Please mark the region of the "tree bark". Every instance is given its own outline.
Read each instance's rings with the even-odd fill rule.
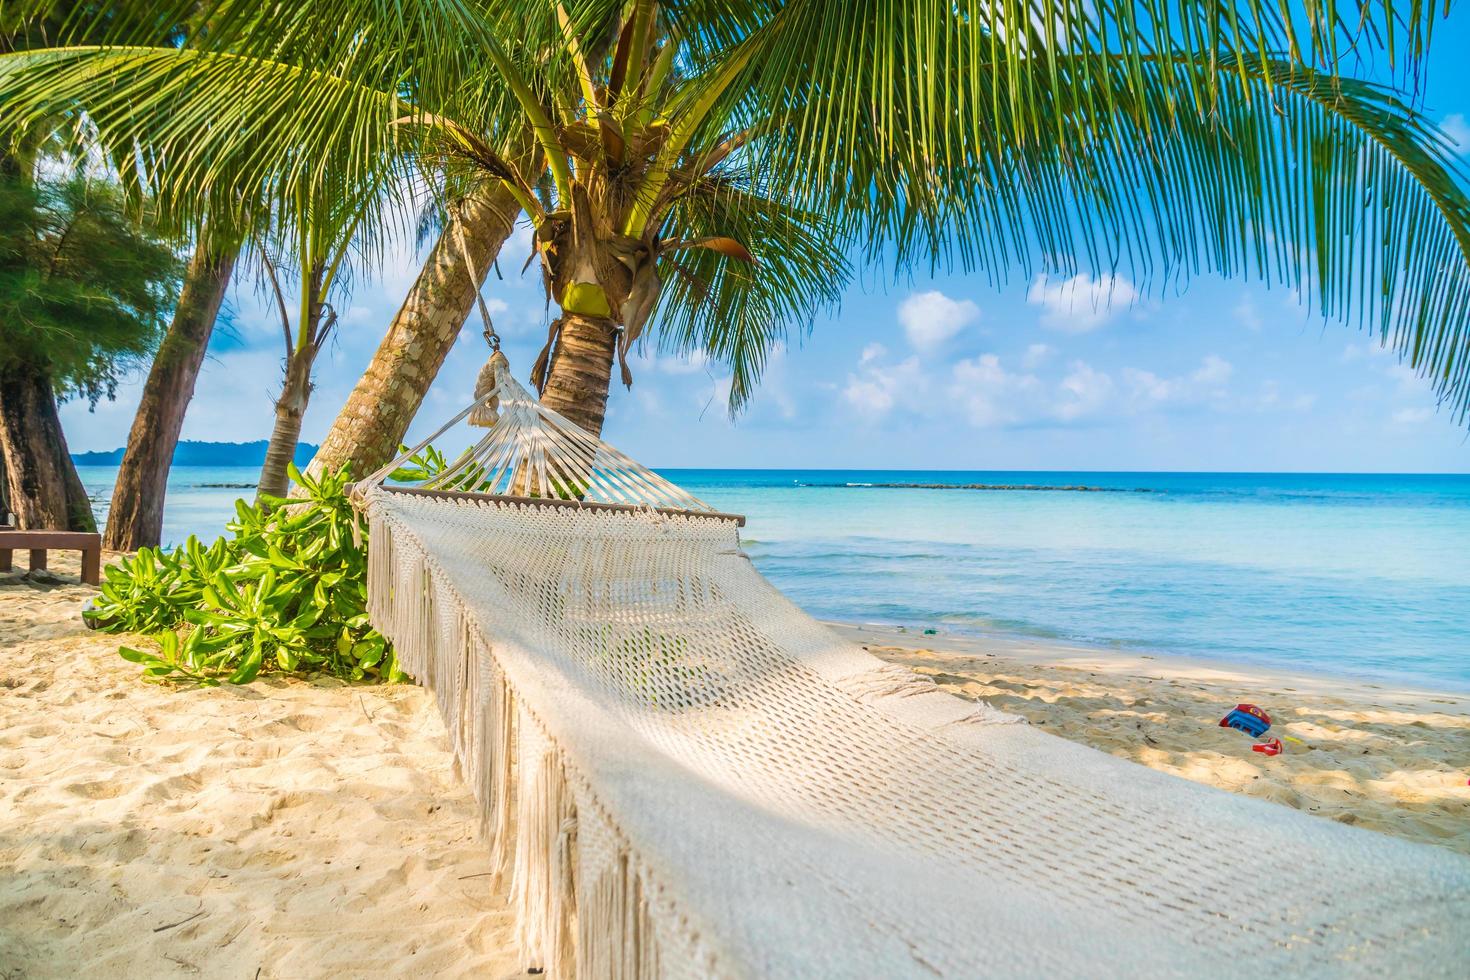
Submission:
[[[565,313],[560,320],[560,331],[556,347],[552,354],[546,387],[541,396],[542,403],[594,435],[600,435],[604,421],[615,350],[616,325],[612,319]]]
[[[470,195],[445,227],[362,378],[357,383],[308,469],[313,476],[347,467],[354,478],[364,476],[394,457],[416,412],[473,307],[483,279],[512,230],[520,208],[514,198],[501,188]],[[459,244],[460,229],[477,276],[471,277]]]
[[[95,531],[97,527],[85,491],[69,454],[50,381],[40,370],[21,368],[0,375],[0,452],[3,452],[11,506],[19,529]]]
[[[311,380],[313,358],[310,351],[296,351],[288,363],[282,390],[275,406],[275,422],[263,465],[258,488],[257,500],[263,495],[285,497],[289,487],[288,466],[293,460],[313,386]]]
[[[112,495],[103,547],[126,552],[160,544],[167,479],[189,401],[236,261],[237,250],[198,248],[190,261],[174,317],[150,369]]]

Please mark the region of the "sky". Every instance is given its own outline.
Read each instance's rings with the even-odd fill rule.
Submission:
[[[646,464],[662,467],[1398,472],[1470,472],[1470,427],[1437,406],[1430,386],[1362,331],[1311,315],[1289,289],[1206,276],[1165,294],[1141,289],[1126,277],[1026,277],[1016,269],[997,287],[982,272],[903,279],[870,268],[856,278],[837,311],[800,330],[776,353],[750,406],[735,420],[727,415],[728,371],[699,357],[675,357],[648,350],[632,361],[634,387],[613,390],[603,437]],[[209,442],[267,439],[282,365],[281,327],[248,271],[239,273],[188,411],[182,438]],[[363,369],[419,269],[410,242],[400,242],[374,280],[361,277],[343,301],[336,343],[319,359],[315,392],[301,438],[319,442]],[[483,290],[513,369],[524,381],[546,335],[547,311],[536,271],[515,278],[530,249],[529,228],[521,227],[502,252],[503,281],[492,274]],[[1421,81],[1425,111],[1470,153],[1470,81],[1458,69],[1455,52],[1470,41],[1470,15],[1457,11],[1440,34]],[[410,434],[422,438],[468,403],[487,350],[473,315],[429,393]],[[139,397],[141,374],[93,410],[76,401],[63,406],[62,418],[73,452],[123,446]]]

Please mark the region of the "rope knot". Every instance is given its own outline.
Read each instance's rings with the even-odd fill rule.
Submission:
[[[501,372],[509,372],[508,360],[495,342],[492,354],[478,374],[474,392],[475,399],[479,402],[470,413],[467,420],[469,424],[480,427],[489,428],[494,426],[499,418],[498,412],[499,400],[498,396],[485,399],[500,386]]]

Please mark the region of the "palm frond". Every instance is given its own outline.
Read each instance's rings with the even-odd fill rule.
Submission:
[[[20,119],[79,108],[113,145],[124,141],[167,203],[302,202],[325,189],[358,187],[393,169],[456,186],[506,170],[507,147],[533,129],[547,150],[555,192],[540,172],[523,174],[533,212],[577,212],[569,172],[599,191],[595,225],[652,246],[653,228],[683,240],[726,235],[751,248],[758,265],[702,248],[667,254],[657,267],[665,284],[658,338],[683,350],[697,346],[730,363],[745,394],[781,331],[831,301],[847,275],[840,249],[855,241],[900,272],[921,265],[986,269],[1127,271],[1146,287],[1209,271],[1285,284],[1310,296],[1324,314],[1371,326],[1463,413],[1470,407],[1470,206],[1464,174],[1407,94],[1353,76],[1382,57],[1399,85],[1411,81],[1443,10],[1423,0],[1367,0],[1341,10],[1333,0],[984,0],[325,0],[277,6],[234,0],[118,0],[104,15],[76,14],[72,37],[104,36],[116,45],[183,24],[186,46],[76,48],[0,59],[0,110]]]
[[[724,131],[779,120],[736,161],[791,189],[799,207],[827,214],[838,234],[871,244],[870,258],[1005,273],[1012,268],[1126,270],[1147,287],[1206,271],[1265,279],[1302,290],[1325,316],[1369,324],[1463,416],[1470,405],[1470,203],[1462,172],[1440,137],[1401,92],[1338,71],[1346,53],[1393,50],[1401,65],[1422,53],[1436,11],[1419,5],[1364,7],[1365,28],[1332,19],[1331,8],[1307,5],[1291,19],[1253,4],[1164,4],[1150,0],[1002,2],[984,9],[920,1],[847,5],[841,13],[819,0],[793,0],[755,35],[764,51],[693,145],[707,145]],[[1335,61],[1316,70],[1276,50]],[[1391,36],[1381,21],[1391,15],[1407,18]]]
[[[794,331],[808,330],[817,314],[835,309],[850,280],[851,268],[846,259],[847,247],[817,214],[805,211],[745,180],[708,177],[676,202],[663,229],[667,238],[692,241],[715,235],[739,241],[755,258],[754,264],[737,257],[737,251],[693,247],[665,254],[658,263],[664,290],[651,334],[659,349],[679,354],[703,352],[732,371],[729,410],[737,413],[753,394],[772,351]]]
[[[138,180],[158,199],[161,210],[223,219],[272,201],[283,205],[312,199],[335,185],[355,186],[380,179],[381,172],[400,166],[406,136],[391,123],[405,113],[397,96],[367,88],[344,78],[264,59],[186,49],[81,47],[50,49],[0,56],[0,110],[12,119],[69,112],[83,116],[101,144],[122,148],[132,156]]]

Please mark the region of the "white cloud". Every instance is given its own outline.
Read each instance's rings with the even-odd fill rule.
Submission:
[[[422,261],[412,237],[405,235],[395,240],[385,249],[381,265],[374,269],[373,276],[376,285],[383,295],[392,305],[391,315],[406,296],[417,279],[422,267]]]
[[[985,429],[1034,424],[1065,424],[1106,415],[1134,414],[1174,406],[1206,404],[1225,409],[1234,367],[1218,355],[1207,355],[1195,369],[1173,377],[1163,377],[1151,371],[1126,367],[1116,376],[1083,360],[1070,360],[1063,369],[1049,376],[1034,371],[1034,360],[1056,354],[1026,350],[1010,364],[993,352],[953,363],[947,381],[926,372],[916,355],[896,364],[882,363],[886,352],[871,344],[840,394],[846,402],[873,420],[898,411],[927,417],[953,411],[972,426]],[[926,394],[943,384],[944,397],[938,404]],[[1298,399],[1295,407],[1305,410],[1311,402]],[[1273,391],[1271,398],[1280,401],[1279,393]]]
[[[1423,392],[1426,386],[1426,382],[1414,368],[1402,363],[1394,363],[1384,368],[1384,374],[1396,384],[1400,394],[1411,395]]]
[[[1147,404],[1154,404],[1168,401],[1177,395],[1177,383],[1162,378],[1148,370],[1126,367],[1121,372],[1122,378],[1135,401]]]
[[[377,322],[380,316],[380,312],[369,307],[361,305],[352,305],[340,317],[340,327],[356,329],[380,326]]]
[[[1341,358],[1342,362],[1349,363],[1359,360],[1387,359],[1392,360],[1397,358],[1397,353],[1392,347],[1387,347],[1376,341],[1369,339],[1360,344],[1350,343],[1345,346]],[[1385,370],[1391,370],[1391,366],[1385,366]]]
[[[858,412],[870,418],[879,418],[898,407],[917,408],[921,394],[927,386],[917,357],[910,357],[895,365],[882,365],[878,360],[882,354],[865,357],[872,351],[864,350],[865,359],[861,362],[858,373],[850,374],[841,396]]]
[[[1237,321],[1244,328],[1252,332],[1259,332],[1263,326],[1263,322],[1252,297],[1246,294],[1236,305],[1233,311]]]
[[[125,445],[138,403],[140,381],[135,380],[126,387],[121,387],[118,400],[101,399],[94,408],[83,398],[62,402],[59,406],[59,413],[71,452],[108,451]]]
[[[283,373],[282,354],[279,350],[261,349],[232,351],[217,358],[209,356],[201,367],[194,398],[190,402],[181,434],[181,439],[211,441],[246,441],[268,437],[273,425],[273,402],[281,387]],[[318,360],[315,374],[318,386],[313,392],[306,419],[314,424],[325,411],[323,405],[330,401],[330,394],[324,398],[321,388],[331,389],[340,380],[331,374],[332,357],[324,356]],[[303,435],[304,441],[314,441],[307,435]]]
[[[690,375],[708,371],[712,361],[704,350],[697,350],[681,355],[661,355],[647,347],[630,355],[629,360],[631,369],[636,373],[658,372],[674,376]]]
[[[1291,398],[1284,397],[1280,385],[1277,381],[1268,379],[1261,384],[1259,394],[1253,399],[1246,399],[1245,407],[1263,412],[1307,412],[1313,408],[1318,397],[1314,394],[1303,393]]]
[[[701,413],[701,417],[706,413],[711,411],[722,417],[728,416],[729,398],[733,383],[733,377],[729,375],[713,379],[710,385],[703,386],[695,397]]]
[[[760,381],[752,401],[752,410],[770,403],[783,420],[790,421],[796,418],[798,411],[786,368],[787,349],[784,343],[778,342],[773,347],[762,371]]]
[[[1060,399],[1055,406],[1053,413],[1059,420],[1070,421],[1097,413],[1104,407],[1112,393],[1114,385],[1108,373],[1098,371],[1083,361],[1074,361],[1070,366],[1070,372],[1060,383]]]
[[[1434,414],[1433,410],[1428,408],[1403,408],[1393,413],[1391,417],[1394,423],[1402,425],[1417,425],[1429,420]]]
[[[632,394],[641,414],[647,416],[659,416],[664,414],[663,406],[657,392],[646,386],[635,385]]]
[[[705,371],[710,363],[710,358],[706,352],[699,350],[676,357],[658,357],[655,362],[659,370],[665,373],[676,375],[692,374]]]
[[[1470,155],[1470,123],[1464,114],[1454,113],[1447,116],[1440,124],[1441,129],[1456,145],[1455,150],[1461,155]]]
[[[860,365],[868,364],[878,360],[886,356],[888,350],[880,343],[873,342],[867,345],[862,350],[859,361]]]
[[[1032,375],[1007,372],[995,354],[985,354],[977,358],[961,360],[953,366],[949,395],[950,401],[959,406],[966,420],[976,428],[988,428],[1015,423],[1035,413],[1037,401],[1043,387],[1040,381]]]
[[[628,358],[635,377],[634,393],[653,387],[663,390],[680,392],[680,398],[691,397],[697,405],[700,417],[713,416],[725,419],[733,378],[724,372],[728,370],[702,349],[679,356],[659,355],[646,349]],[[752,396],[738,417],[743,420],[774,415],[786,421],[795,420],[800,410],[798,396],[802,391],[801,386],[793,386],[788,367],[788,352],[785,344],[778,342],[771,348]],[[677,414],[667,409],[667,401],[659,400],[657,409],[668,414]],[[872,357],[881,356],[881,350]]]
[[[1217,355],[1211,354],[1204,357],[1199,367],[1186,375],[1167,379],[1149,370],[1127,367],[1119,372],[1135,410],[1144,410],[1170,403],[1196,403],[1209,400],[1220,401],[1227,395],[1227,385],[1234,373],[1233,365]]]
[[[1210,388],[1219,388],[1228,382],[1233,373],[1233,366],[1227,361],[1214,354],[1209,354],[1204,358],[1200,368],[1193,372],[1190,377],[1193,383],[1200,386]]]
[[[951,338],[966,326],[977,320],[980,314],[979,306],[969,300],[955,300],[936,290],[911,294],[901,303],[898,310],[898,318],[911,345],[920,352],[932,350]]]
[[[512,276],[520,274],[521,269],[533,252],[534,228],[529,220],[522,220],[517,222],[516,226],[501,248],[499,263],[503,271]],[[531,263],[526,269],[525,278],[538,277],[537,263]]]
[[[1027,302],[1043,307],[1042,325],[1060,332],[1078,334],[1097,329],[1115,316],[1117,311],[1133,303],[1140,296],[1134,284],[1125,277],[1105,275],[1095,279],[1083,272],[1068,279],[1055,280],[1043,274],[1034,281],[1027,293]]]
[[[1055,349],[1046,343],[1035,343],[1028,346],[1022,358],[1022,367],[1028,370],[1034,369],[1045,362],[1056,353]]]

